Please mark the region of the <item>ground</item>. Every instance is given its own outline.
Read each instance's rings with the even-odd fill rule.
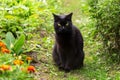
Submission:
[[[114,78],[113,75],[114,73],[118,73],[117,72],[116,70],[110,71],[110,68],[103,59],[99,56],[100,52],[97,50],[101,49],[98,47],[101,47],[101,43],[97,41],[97,42],[92,39],[91,34],[92,34],[91,31],[94,30],[93,23],[91,23],[91,25],[88,25],[88,23],[90,24],[91,21],[87,15],[83,13],[81,8],[80,5],[83,6],[85,6],[80,4],[85,2],[81,2],[78,0],[65,0],[64,3],[63,10],[59,11],[62,13],[66,13],[73,12],[73,22],[80,30],[83,35],[84,39],[84,47],[85,55],[84,66],[82,69],[71,71],[70,73],[66,73],[62,71],[59,71],[57,67],[54,64],[52,58],[52,50],[54,43],[54,33],[47,33],[43,30],[44,31],[39,31],[34,33],[35,35],[32,40],[27,42],[33,43],[31,45],[36,47],[32,50],[31,54],[33,55],[31,55],[34,59],[34,63],[33,61],[32,65],[35,65],[37,69],[37,71],[35,74],[35,79],[38,80],[116,80],[120,79],[120,77],[119,77],[116,75],[118,78]],[[119,71],[118,72],[120,75]]]

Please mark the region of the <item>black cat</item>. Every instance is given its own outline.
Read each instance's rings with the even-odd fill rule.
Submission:
[[[59,15],[53,14],[54,18],[54,22],[55,38],[56,40],[53,51],[53,59],[58,67],[60,67],[58,68],[66,71],[66,72],[70,72],[68,71],[79,68],[83,66],[84,57],[83,44],[83,40],[82,36],[80,32],[72,23],[72,14],[74,13],[71,13],[67,15]]]

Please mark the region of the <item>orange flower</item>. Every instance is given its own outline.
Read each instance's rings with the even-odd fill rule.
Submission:
[[[10,53],[10,50],[7,49],[2,47],[1,50],[1,52],[6,53]]]
[[[27,71],[30,72],[35,72],[35,70],[36,70],[34,66],[28,66]]]
[[[5,48],[6,47],[4,43],[0,41],[0,47],[4,47]]]
[[[12,68],[8,65],[2,65],[1,67],[0,65],[0,69],[6,71],[6,70],[10,70]]]
[[[14,60],[13,64],[18,65],[22,65],[24,62],[21,60]]]
[[[28,61],[33,59],[31,57],[27,57],[26,60]]]

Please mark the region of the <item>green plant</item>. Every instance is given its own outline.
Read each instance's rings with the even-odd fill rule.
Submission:
[[[99,36],[99,39],[97,40],[101,40],[103,43],[103,48],[104,52],[102,53],[106,53],[106,57],[107,56],[113,61],[120,62],[120,19],[119,21],[120,17],[120,0],[91,0],[90,3],[91,8],[90,10],[92,18],[96,21],[96,26],[95,26],[96,28],[95,33],[96,35],[94,36]]]
[[[20,65],[15,65],[14,62],[16,59],[19,59],[19,56],[14,56],[11,54],[6,54],[0,53],[0,72],[1,76],[0,74],[0,80],[25,80],[23,79],[28,80],[34,80],[34,78],[32,74],[26,72],[28,71],[26,70],[29,65],[28,63],[24,61],[24,64]],[[8,65],[9,68],[7,68]],[[3,66],[4,64],[4,68]],[[8,69],[5,69],[6,68]]]
[[[3,0],[5,1],[0,0],[1,4],[0,9],[0,34],[4,36],[1,36],[3,39],[5,35],[7,32],[12,32],[15,37],[17,37],[21,34],[25,33],[29,33],[29,34],[26,34],[26,37],[27,35],[28,37],[31,31],[32,32],[36,30],[46,30],[46,32],[48,32],[52,31],[51,26],[52,28],[52,20],[51,15],[52,17],[52,12],[58,12],[60,8],[59,5],[61,4],[60,1],[61,0],[44,0],[46,1],[40,0],[11,0]]]
[[[23,44],[24,46],[25,38],[25,37],[23,33],[20,37],[17,38],[19,39],[15,39],[15,38],[11,32],[7,32],[6,37],[4,41],[7,47],[11,52],[12,53],[18,55],[19,55],[23,52],[22,49]]]

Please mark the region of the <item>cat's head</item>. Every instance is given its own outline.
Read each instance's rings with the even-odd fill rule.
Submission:
[[[67,15],[59,15],[53,14],[54,18],[54,28],[56,33],[59,34],[64,34],[71,33],[72,29],[72,14],[74,13],[71,13]]]

